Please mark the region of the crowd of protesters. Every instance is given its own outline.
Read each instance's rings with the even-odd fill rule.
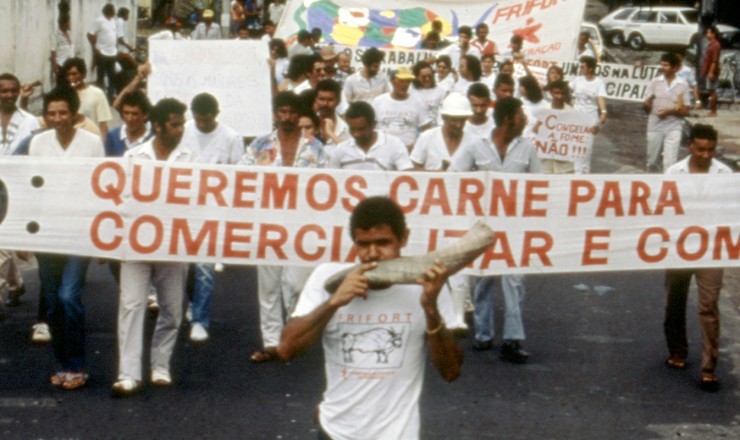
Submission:
[[[498,47],[488,37],[488,25],[459,26],[453,42],[434,26],[421,45],[437,55],[413,65],[384,70],[384,51],[373,47],[362,51],[361,64],[353,68],[351,55],[323,42],[320,29],[301,29],[292,45],[272,36],[286,6],[279,0],[268,3],[234,0],[229,23],[219,24],[212,9],[198,9],[190,33],[173,16],[149,39],[254,39],[269,44],[274,130],[248,141],[217,119],[222,111],[215,96],[201,92],[186,104],[171,97],[152,104],[146,95],[146,79],[152,68],[129,55],[134,48],[125,40],[128,11],[108,4],[88,32],[97,74],[97,86],[86,82],[90,70],[71,42],[69,15],[60,15],[51,60],[58,86],[44,96],[41,116],[31,115],[23,105],[34,89],[9,73],[0,75],[1,154],[60,157],[134,157],[148,160],[216,164],[414,172],[497,171],[507,173],[585,174],[591,170],[587,164],[539,158],[535,146],[522,135],[537,108],[580,112],[594,120],[593,133],[609,120],[604,82],[595,75],[598,59],[580,43],[580,75],[568,84],[559,66],[549,67],[544,85],[529,73],[521,36],[511,35],[508,47]],[[148,308],[159,312],[151,345],[150,384],[157,386],[171,385],[170,361],[181,322],[187,317],[192,342],[208,341],[211,301],[219,265],[128,261],[108,263],[112,274],[119,283],[118,330],[119,369],[111,390],[118,396],[133,395],[143,388],[143,330]],[[494,350],[493,293],[501,287],[505,311],[499,356],[506,361],[524,364],[528,359],[522,313],[526,277],[509,275],[480,278],[449,274],[437,265],[428,271],[423,296],[436,302],[425,310],[432,357],[442,352],[457,359],[456,350],[440,328],[462,337],[469,331],[465,313],[473,313],[473,351]],[[682,62],[681,54],[665,53],[661,59],[662,75],[650,84],[643,107],[647,113],[646,171],[677,174],[731,172],[712,157],[717,143],[716,131],[710,126],[697,124],[691,132],[688,158],[678,159],[684,117],[701,103],[694,72]],[[85,312],[81,299],[89,259],[82,256],[37,254],[41,287],[38,315],[31,334],[35,343],[51,343],[61,368],[49,378],[53,385],[67,390],[85,386]],[[291,328],[290,339],[326,326],[334,311],[368,292],[362,272],[353,274],[354,290],[328,314],[317,314],[326,321],[313,327],[303,322],[322,301],[308,268],[262,265],[257,268],[262,344],[250,357],[256,363],[292,357],[295,350],[283,336],[287,317],[301,318],[300,331]],[[686,368],[685,314],[687,287],[692,275],[698,277],[703,341],[701,384],[715,390],[719,326],[717,303],[722,270],[668,270],[665,330],[670,356],[665,364],[673,368]],[[17,259],[29,259],[28,253],[0,250],[0,284],[8,306],[17,305],[25,290]],[[716,88],[717,60],[711,58],[700,72],[710,91]],[[455,367],[440,361],[440,371],[454,380]],[[312,304],[302,304],[301,291],[311,285]],[[113,128],[111,105],[124,125]],[[358,228],[361,232],[386,225],[382,221]],[[436,311],[437,294],[450,308]],[[706,32],[713,49],[717,29]],[[387,239],[403,242],[403,230]],[[352,230],[356,246],[364,246]]]

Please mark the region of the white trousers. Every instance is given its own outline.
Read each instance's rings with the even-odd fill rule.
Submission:
[[[118,316],[119,380],[123,379],[142,380],[142,363],[144,327],[147,310],[147,297],[150,292],[150,282],[156,288],[159,312],[151,345],[151,368],[169,370],[171,356],[173,352],[183,314],[183,305],[188,266],[182,263],[123,262],[121,266],[120,281],[120,296]]]
[[[676,130],[666,131],[648,131],[647,136],[647,168],[649,172],[660,170],[659,165],[661,161],[661,151],[662,153],[662,160],[663,172],[678,161],[678,154],[683,131],[680,128]]]
[[[9,290],[14,290],[19,288],[23,285],[23,281],[16,256],[14,251],[0,249],[0,301],[3,301],[3,295]]]
[[[313,269],[309,267],[279,266],[272,266],[260,265],[258,269],[258,292],[260,308],[260,324],[264,347],[278,347],[281,333],[285,322],[292,312],[297,302],[298,297],[306,281]]]

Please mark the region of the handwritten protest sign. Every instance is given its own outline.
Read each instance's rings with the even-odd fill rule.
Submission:
[[[292,43],[300,29],[320,28],[323,33],[324,42],[346,46],[409,49],[419,49],[424,35],[431,30],[432,22],[436,20],[442,24],[442,38],[457,38],[458,27],[464,24],[474,27],[480,23],[488,23],[490,30],[489,38],[495,42],[502,53],[508,50],[510,37],[514,34],[520,35],[524,42],[524,53],[528,57],[556,60],[572,60],[575,53],[576,42],[585,5],[585,0],[464,0],[451,2],[412,0],[400,2],[393,0],[290,0],[287,5],[276,32],[276,37]]]
[[[592,127],[596,124],[596,118],[591,115],[571,110],[534,109],[529,116],[529,123],[524,134],[537,148],[540,159],[552,159],[573,162],[577,171],[583,173],[589,173],[593,141]]]
[[[220,106],[219,120],[237,131],[244,136],[256,136],[268,133],[272,130],[271,88],[269,68],[267,61],[269,57],[267,45],[261,41],[237,40],[199,41],[153,40],[149,42],[150,60],[154,68],[149,78],[148,93],[153,102],[165,97],[174,97],[189,105],[192,98],[197,94],[203,92],[211,93],[218,99]]]
[[[406,255],[422,254],[442,247],[466,232],[476,221],[484,221],[494,230],[493,245],[466,270],[475,274],[660,269],[671,267],[723,267],[740,265],[740,188],[737,175],[526,175],[485,172],[463,173],[404,173],[245,167],[134,161],[127,159],[110,160],[3,157],[0,161],[0,176],[8,191],[7,213],[0,226],[1,248],[66,253],[124,259],[166,261],[205,261],[242,264],[313,265],[322,261],[354,261],[346,220],[358,201],[371,194],[388,194],[404,209],[411,229]]]

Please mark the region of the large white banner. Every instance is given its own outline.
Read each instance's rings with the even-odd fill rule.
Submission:
[[[0,224],[0,248],[76,254],[131,260],[205,261],[241,264],[313,265],[323,261],[353,261],[350,237],[346,227],[352,207],[369,194],[388,194],[404,209],[411,232],[405,255],[418,255],[444,246],[467,231],[477,221],[485,221],[494,231],[493,244],[467,271],[478,274],[658,269],[673,267],[720,267],[740,265],[740,180],[737,175],[603,175],[573,176],[478,173],[396,173],[225,166],[112,160],[3,157],[0,161],[0,175],[7,192],[7,212]]]
[[[604,81],[608,97],[606,98],[623,101],[640,102],[644,101],[647,87],[652,80],[662,74],[660,67],[655,65],[639,66],[605,63],[599,63],[595,71],[595,75]],[[547,82],[544,74],[546,68],[553,64],[558,65],[563,68],[565,75],[565,80],[572,81],[579,75],[579,62],[552,62],[536,60],[528,60],[530,72],[543,84]]]
[[[577,37],[585,8],[586,0],[463,0],[457,1],[439,0],[289,0],[276,32],[276,37],[293,43],[298,30],[320,28],[325,42],[347,46],[414,49],[419,48],[424,35],[431,30],[432,22],[438,19],[443,25],[443,38],[456,38],[459,26],[468,25],[474,28],[478,23],[488,23],[490,30],[489,38],[495,41],[501,53],[507,51],[510,37],[515,33],[524,39],[524,54],[529,57],[563,61],[573,59]]]
[[[239,40],[208,40],[204,41],[182,40],[151,40],[149,44],[149,59],[154,67],[148,81],[148,95],[153,102],[166,97],[174,97],[189,105],[194,96],[203,92],[211,93],[218,99],[221,112],[219,116],[220,121],[236,130],[243,136],[260,136],[272,131],[271,85],[268,61],[269,52],[266,44],[261,41]]]

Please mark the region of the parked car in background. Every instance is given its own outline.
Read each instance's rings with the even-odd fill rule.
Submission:
[[[699,13],[695,8],[681,7],[640,7],[632,6],[619,9],[609,14],[599,21],[599,25],[604,31],[607,40],[610,44],[617,45],[626,44],[633,49],[641,49],[646,45],[661,45],[688,46],[692,45],[698,37],[698,23]],[[720,32],[729,32],[738,29],[731,26],[718,25]]]

